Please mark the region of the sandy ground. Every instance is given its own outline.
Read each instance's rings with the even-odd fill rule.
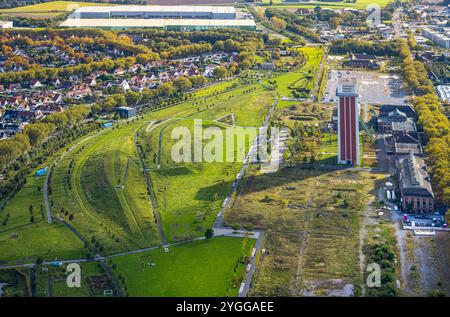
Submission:
[[[450,296],[450,234],[447,232],[436,232],[436,237],[422,237],[414,236],[411,232],[399,231],[397,235],[399,243],[404,249],[405,255],[402,264],[402,275],[406,279],[402,289],[403,295],[410,296],[429,296],[431,292],[439,290],[447,296]]]

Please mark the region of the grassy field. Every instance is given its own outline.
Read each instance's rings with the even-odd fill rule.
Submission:
[[[86,238],[90,240],[95,237],[96,242],[109,252],[159,244],[159,236],[154,222],[152,210],[140,164],[133,142],[134,132],[145,122],[136,120],[119,128],[110,129],[80,145],[62,160],[56,168],[52,178],[54,213],[66,218],[65,211],[74,216],[72,223],[82,234]]]
[[[84,244],[67,228],[61,224],[47,224],[45,213],[42,190],[45,176],[37,177],[30,175],[24,188],[16,195],[14,199],[10,200],[0,215],[0,263],[3,261],[9,261],[20,260],[26,262],[35,260],[38,255],[48,260],[52,260],[63,257],[81,257],[85,255]],[[9,219],[4,225],[5,218]],[[30,212],[30,206],[32,206],[32,212]],[[30,221],[33,215],[33,223]]]
[[[166,236],[169,241],[182,240],[203,235],[206,228],[211,227],[223,200],[228,192],[233,181],[241,166],[241,162],[226,162],[176,163],[172,161],[171,150],[175,142],[171,137],[174,128],[187,128],[193,137],[193,119],[202,119],[206,127],[214,126],[218,128],[217,124],[212,124],[213,120],[230,113],[234,115],[237,125],[257,127],[261,124],[271,102],[271,94],[258,86],[251,85],[209,98],[198,107],[209,107],[205,110],[194,112],[182,120],[169,121],[148,133],[142,133],[140,139],[146,152],[147,166],[151,167],[151,177],[162,219],[163,227]],[[158,142],[162,130],[162,137],[161,166],[157,169]],[[225,138],[226,133],[221,126],[220,128]],[[222,141],[226,145],[226,138]],[[236,131],[237,135],[242,131]]]
[[[299,89],[309,91],[311,94],[316,79],[316,75],[318,70],[320,66],[320,62],[324,53],[323,48],[319,47],[303,47],[298,49],[304,53],[307,58],[307,61],[304,66],[300,68],[285,74],[281,74],[275,78],[270,79],[272,80],[276,80],[277,86],[277,91],[280,96],[292,97],[292,89]],[[268,85],[268,80],[264,82]]]
[[[312,125],[331,120],[332,110],[332,106],[308,102],[294,102],[282,101],[277,108],[276,119],[282,124],[287,127],[292,128],[299,124],[305,124]]]
[[[312,9],[318,6],[325,8],[338,9],[349,8],[362,10],[366,9],[368,5],[372,4],[376,4],[383,8],[385,6],[393,0],[356,0],[355,3],[342,1],[340,2],[315,1],[304,3],[295,4],[291,3],[286,3],[282,0],[272,0],[273,4],[271,7],[282,8],[310,8]],[[263,0],[262,3],[269,6],[270,0]]]
[[[49,2],[36,4],[18,7],[7,9],[0,9],[0,16],[22,17],[37,18],[52,18],[57,16],[63,13],[72,11],[78,8],[86,6],[100,6],[115,5],[113,4],[105,3],[87,2],[65,1],[53,1]]]
[[[138,254],[123,256],[114,258],[113,263],[117,266],[115,272],[119,277],[123,276],[125,281],[124,286],[130,296],[172,296],[176,297],[185,296],[237,296],[243,273],[244,264],[242,260],[242,256],[249,256],[255,240],[243,238],[217,237],[210,240],[203,240],[171,247],[167,254],[161,249]]]
[[[181,117],[190,115],[207,120],[232,112],[236,114],[237,124],[248,125],[256,125],[261,122],[272,98],[258,86],[252,86],[253,90],[243,87],[224,93],[222,92],[235,82],[222,82],[208,87],[199,92],[197,99],[168,108],[146,114],[144,118],[128,124],[121,123],[119,127],[105,131],[77,145],[74,150],[61,159],[52,173],[50,202],[52,206],[52,214],[61,218],[68,222],[103,253],[111,253],[159,244],[160,240],[153,218],[153,213],[147,193],[145,181],[134,146],[133,137],[136,131],[150,122],[179,116]],[[42,190],[45,177],[35,177],[33,171],[27,179],[27,183],[14,199],[10,200],[0,215],[0,261],[6,262],[17,261],[23,262],[34,261],[39,255],[46,260],[66,258],[78,258],[86,256],[84,245],[65,225],[55,223],[47,225]],[[185,178],[184,188],[176,184],[171,177],[165,177],[164,187],[157,189],[161,192],[168,191],[175,211],[179,192],[185,199],[184,203],[193,206],[200,206],[204,203],[212,207],[206,225],[210,226],[213,220],[213,215],[228,189],[229,183],[223,182],[222,178],[227,172],[221,163],[208,165],[203,173],[196,173],[190,180],[195,184],[200,184],[205,180],[205,185],[196,187],[197,193]],[[159,130],[151,134],[142,134],[143,138],[151,137],[150,141],[152,149],[157,149]],[[69,146],[54,155],[44,166],[50,166],[54,160],[66,151]],[[219,186],[218,194],[214,195],[215,186]],[[253,115],[245,115],[246,110]],[[230,172],[228,180],[234,176]],[[182,182],[182,177],[176,180]]]
[[[251,295],[258,296],[267,296],[279,294],[304,295],[305,290],[312,288],[315,295],[327,294],[331,289],[342,287],[346,283],[358,285],[360,281],[358,252],[360,220],[370,193],[378,176],[366,172],[348,171],[329,171],[303,170],[295,168],[287,168],[273,174],[262,174],[254,173],[248,180],[232,209],[226,213],[225,220],[228,224],[238,223],[242,225],[250,224],[257,228],[264,228],[268,230],[266,245],[269,254],[260,261],[255,287]],[[340,282],[333,286],[329,281],[340,278]]]

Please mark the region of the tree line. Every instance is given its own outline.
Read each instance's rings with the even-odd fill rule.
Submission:
[[[88,106],[74,106],[61,113],[54,113],[47,116],[40,122],[31,123],[26,125],[21,133],[19,133],[10,138],[6,139],[0,141],[0,167],[3,171],[8,165],[12,163],[18,158],[33,147],[36,147],[40,145],[53,133],[58,129],[62,129],[67,126],[72,126],[80,122],[85,119],[90,111]]]
[[[362,41],[355,39],[345,39],[341,40],[335,40],[331,42],[330,52],[334,54],[359,53],[363,53],[380,56],[399,56],[399,49],[398,45],[394,42],[390,41],[381,41],[377,42],[369,41]]]
[[[426,158],[436,198],[442,203],[446,205],[450,205],[450,123],[447,117],[443,114],[441,104],[428,77],[427,72],[422,62],[412,59],[411,51],[407,42],[402,39],[398,39],[398,44],[400,48],[400,55],[402,59],[402,75],[410,90],[417,95],[414,99],[414,107],[418,115],[418,123],[422,128],[426,137],[427,141],[425,149],[427,156]]]

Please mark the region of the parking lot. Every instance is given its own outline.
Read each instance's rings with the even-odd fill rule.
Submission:
[[[373,72],[353,71],[346,71],[330,70],[324,97],[322,101],[325,102],[337,102],[336,89],[339,78],[356,78],[357,82],[360,99],[359,100],[361,104],[383,105],[387,104],[392,105],[403,105],[408,102],[409,98],[402,86],[402,80],[398,77],[399,76]]]

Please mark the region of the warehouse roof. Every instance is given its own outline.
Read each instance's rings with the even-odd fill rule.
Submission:
[[[74,12],[109,12],[113,11],[124,12],[194,12],[202,12],[225,13],[235,13],[235,8],[231,6],[186,6],[171,6],[149,5],[142,6],[134,5],[121,5],[117,6],[87,6],[79,8]]]
[[[102,28],[112,28],[117,27],[132,28],[158,27],[162,28],[166,26],[194,26],[225,27],[250,26],[255,26],[255,22],[251,19],[229,20],[220,20],[198,19],[68,19],[59,25],[61,27],[76,27],[93,28],[97,27]]]

